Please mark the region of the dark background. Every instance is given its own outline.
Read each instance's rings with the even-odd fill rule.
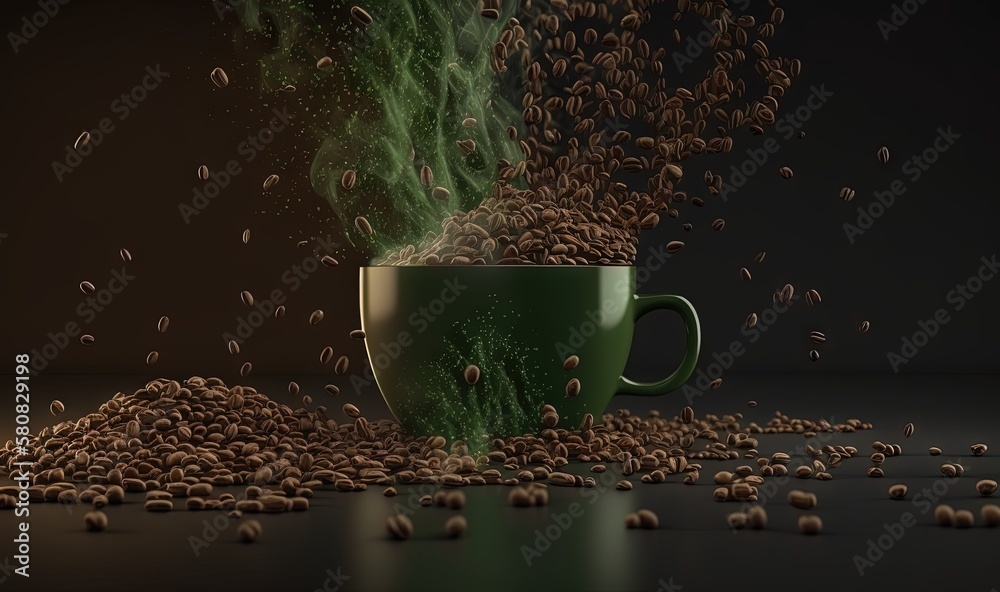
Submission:
[[[357,269],[368,257],[342,249],[339,269],[321,269],[293,294],[281,280],[282,273],[309,254],[294,243],[325,233],[338,240],[338,228],[321,224],[329,206],[308,186],[307,167],[317,143],[304,132],[305,113],[226,188],[186,226],[177,208],[201,185],[194,172],[202,162],[217,170],[235,156],[237,143],[266,124],[272,107],[286,105],[295,113],[297,97],[262,91],[254,58],[233,42],[237,21],[232,11],[219,14],[210,2],[70,2],[24,46],[3,51],[6,152],[0,243],[2,334],[0,359],[41,348],[71,320],[98,339],[87,348],[74,339],[42,371],[47,374],[110,373],[181,376],[193,373],[235,378],[243,361],[252,360],[256,373],[292,375],[329,372],[317,359],[325,344],[351,356],[358,370],[363,346],[346,338],[357,325]],[[690,298],[701,314],[704,331],[702,368],[735,340],[748,347],[729,373],[892,373],[887,355],[946,303],[947,292],[977,272],[980,258],[996,253],[994,169],[997,119],[992,113],[991,39],[975,32],[993,5],[928,1],[885,41],[876,21],[891,18],[893,2],[801,2],[787,5],[787,22],[770,46],[805,62],[804,74],[782,102],[788,113],[805,104],[813,85],[835,93],[806,123],[807,139],[787,139],[772,129],[781,149],[727,201],[711,197],[703,211],[687,207],[681,221],[669,220],[643,237],[638,266],[668,240],[683,239],[688,245],[641,284],[642,293],[673,292]],[[993,305],[1000,288],[989,284],[901,370],[906,373],[992,373],[1000,311]],[[663,359],[680,356],[680,323],[664,313],[638,328],[631,371],[639,376],[656,374]],[[238,296],[246,288],[261,298],[276,287],[289,295],[286,319],[265,321],[235,358],[227,353],[221,335],[248,312]],[[771,293],[787,282],[823,293],[822,306],[795,305],[752,345],[740,330],[747,314],[771,306]],[[125,246],[134,254],[131,285],[89,324],[75,312],[85,297],[76,286],[85,279],[102,288],[121,263],[117,252]],[[116,130],[59,183],[52,169],[83,128],[93,128],[105,116],[114,118]],[[842,229],[896,179],[903,179],[909,190],[852,245]],[[740,134],[733,154],[691,163],[685,189],[699,196],[703,167],[724,173],[767,139]],[[905,160],[931,146],[939,128],[950,127],[962,137],[915,183],[901,172]],[[142,81],[145,67],[159,65],[171,75],[121,122],[110,102]],[[37,4],[20,0],[4,3],[4,27],[15,33]],[[830,337],[817,364],[807,359],[810,330],[822,330]],[[681,85],[712,59],[705,54],[684,76],[667,60],[665,71]],[[215,66],[225,67],[233,83],[217,90],[207,76]],[[273,171],[283,178],[272,194],[262,194],[261,181]],[[324,323],[310,328],[305,319],[317,307],[328,313]],[[891,149],[891,163],[879,166],[874,155],[881,144]],[[161,314],[171,317],[170,330],[161,336],[154,328]],[[836,197],[844,184],[858,191],[851,204]],[[741,283],[736,272],[743,265],[754,271],[753,283]],[[146,353],[156,349],[161,359],[152,371],[144,365]],[[794,168],[795,178],[786,181],[776,173],[780,165]],[[716,216],[728,220],[721,234],[708,228]],[[866,318],[872,331],[863,337],[855,329]],[[759,250],[768,251],[764,265],[751,265]],[[244,227],[253,230],[249,246],[239,240]],[[696,224],[691,234],[680,231],[684,220]]]

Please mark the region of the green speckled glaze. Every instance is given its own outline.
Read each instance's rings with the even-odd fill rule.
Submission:
[[[635,296],[635,269],[631,267],[468,266],[425,266],[417,267],[367,267],[361,269],[361,317],[370,362],[379,387],[392,413],[411,434],[438,434],[475,443],[487,438],[536,432],[541,426],[539,409],[548,402],[557,408],[561,426],[575,428],[588,411],[598,417],[616,394],[658,396],[680,387],[694,371],[700,346],[700,326],[695,310],[686,299],[676,296]],[[636,320],[655,309],[672,309],[681,315],[687,328],[687,349],[681,366],[665,379],[652,383],[637,383],[621,376],[627,360]],[[473,364],[481,369],[481,379],[470,387],[462,377],[466,367]],[[578,396],[568,398],[565,385],[574,377],[583,385]],[[576,354],[581,361],[574,370],[563,370],[564,359]]]

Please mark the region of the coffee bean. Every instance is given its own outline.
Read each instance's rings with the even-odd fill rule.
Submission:
[[[358,231],[364,236],[369,236],[374,232],[370,224],[366,218],[362,216],[360,216],[355,219],[355,226]]]
[[[352,19],[358,24],[364,27],[370,26],[373,22],[372,16],[364,9],[358,6],[352,6],[350,11]]]
[[[322,56],[316,63],[316,67],[321,70],[329,67],[333,64],[333,60],[328,56]]]
[[[240,349],[238,343],[234,340],[230,340],[227,346],[229,353],[233,355],[236,355],[240,353]]]
[[[91,282],[87,281],[82,281],[79,286],[83,293],[89,295],[93,294],[96,290],[95,286]]]
[[[735,512],[727,515],[727,523],[729,527],[734,530],[742,530],[747,524],[747,515],[742,512]]]
[[[89,345],[94,343],[95,339],[92,335],[88,334],[83,334],[80,338],[81,344],[85,345]]]
[[[914,432],[914,425],[912,422],[906,424],[903,429],[904,437],[908,438],[912,436]]]
[[[793,174],[792,169],[786,166],[779,169],[780,174],[783,178],[788,179],[792,178]]]
[[[442,200],[446,200],[450,199],[450,191],[443,187],[435,187],[432,192],[432,196],[437,199]]]
[[[984,479],[976,482],[976,488],[979,493],[983,496],[989,496],[993,495],[996,491],[998,487],[997,481],[988,479]]]
[[[884,476],[884,472],[881,468],[877,467],[870,467],[867,471],[867,476],[871,478],[880,478]]]
[[[755,400],[751,400],[747,402],[747,406],[752,408],[757,407],[757,403]]]
[[[324,311],[317,309],[311,313],[308,320],[309,324],[314,326],[319,324],[323,320],[324,316]]]
[[[74,150],[78,151],[85,147],[89,144],[91,138],[91,134],[87,131],[83,131],[78,137],[75,141],[73,146]]]
[[[746,281],[750,281],[751,279],[751,275],[748,269],[746,268],[741,268],[740,271],[740,276],[742,280]]]
[[[798,524],[799,530],[802,534],[811,535],[821,534],[823,526],[822,521],[819,516],[813,515],[803,515],[798,518]]]
[[[242,301],[246,306],[251,307],[253,306],[255,301],[253,295],[248,291],[243,290],[240,295]]]
[[[766,256],[766,252],[765,251],[761,251],[756,255],[754,260],[756,264],[760,264],[764,262]]]
[[[152,365],[156,363],[158,359],[159,355],[157,351],[152,351],[147,354],[146,360],[146,365]]]
[[[144,510],[151,512],[168,512],[173,510],[173,502],[170,500],[159,499],[161,500],[151,500],[146,502],[144,506]]]
[[[640,519],[637,513],[628,513],[625,518],[625,522],[626,528],[631,529],[639,528],[641,523]]]
[[[229,79],[225,71],[217,67],[211,72],[210,76],[211,80],[217,87],[221,88],[225,88],[229,83]]]
[[[868,332],[869,328],[870,330],[870,325],[869,321],[863,321],[859,326],[859,332],[864,333]]]
[[[883,146],[878,150],[877,157],[879,162],[883,164],[887,163],[889,159],[889,151],[887,147]]]
[[[514,487],[508,495],[508,502],[511,506],[518,507],[533,507],[534,502],[532,497],[528,490],[522,487]]]
[[[848,187],[843,187],[839,193],[839,197],[843,200],[848,202],[852,200],[855,196],[855,191]]]
[[[750,529],[758,530],[766,528],[768,521],[766,510],[760,506],[752,506],[746,513],[746,522]]]
[[[934,508],[934,517],[937,525],[947,527],[955,525],[955,512],[953,508],[946,504],[940,504]]]
[[[355,171],[351,169],[346,169],[342,175],[341,184],[344,189],[350,190],[354,188],[356,184],[357,179],[357,175]]]
[[[685,406],[681,411],[679,417],[681,422],[689,424],[693,422],[695,418],[695,413],[693,409],[689,406]]]
[[[397,495],[398,494],[397,490],[393,487],[387,487],[382,491],[383,496],[388,497],[393,497]]]
[[[757,323],[758,317],[756,313],[751,313],[747,318],[745,324],[748,329],[752,329]]]
[[[790,284],[786,284],[781,290],[779,296],[779,300],[784,303],[788,303],[791,302],[794,295],[794,287]]]
[[[566,395],[569,397],[575,397],[579,395],[581,390],[581,384],[580,380],[576,378],[572,378],[566,385]]]
[[[337,376],[341,376],[347,373],[348,368],[349,364],[349,360],[347,356],[341,356],[336,362],[334,370]]]
[[[461,516],[451,516],[445,523],[445,530],[450,538],[460,538],[465,532],[468,526],[465,517]]]
[[[631,482],[627,480],[620,480],[616,485],[616,489],[625,491],[634,489]]]
[[[274,314],[275,318],[281,318],[285,315],[286,308],[284,305],[280,305],[275,309],[275,313]]]
[[[355,405],[351,404],[345,404],[343,407],[343,412],[348,416],[354,418],[358,418],[361,414],[359,409]]]
[[[245,229],[242,234],[241,237],[242,241],[244,244],[248,244],[250,239],[250,231],[249,229]]]
[[[973,444],[970,448],[973,455],[978,457],[985,455],[988,449],[987,445],[980,443],[976,443],[978,444]]]
[[[205,181],[209,180],[210,176],[210,172],[208,167],[204,165],[200,165],[197,170],[197,175],[199,180]]]
[[[670,241],[666,246],[668,254],[675,254],[680,252],[685,246],[683,242],[679,241]]]
[[[971,511],[962,509],[955,512],[954,523],[954,527],[962,529],[971,528],[974,524],[974,516]]]
[[[571,371],[577,367],[579,363],[579,357],[575,355],[571,355],[564,360],[563,365],[563,369],[567,371]]]
[[[335,396],[339,394],[339,388],[336,386],[332,384],[328,384],[324,386],[324,388],[330,396]]]
[[[431,168],[427,165],[423,165],[420,170],[420,181],[423,186],[427,188],[433,188],[433,172]]]
[[[237,535],[240,542],[247,543],[254,543],[259,538],[262,533],[262,526],[260,522],[251,519],[241,523],[237,529]]]
[[[939,456],[942,452],[940,448],[935,447],[931,447],[927,450],[931,456]]]
[[[263,184],[263,190],[267,191],[274,187],[278,182],[280,180],[279,176],[275,174],[270,174],[265,180]]]
[[[84,521],[85,527],[88,531],[97,532],[104,531],[108,525],[108,519],[105,513],[100,511],[92,511],[84,514]]]
[[[467,384],[471,385],[475,385],[479,380],[481,373],[479,368],[475,365],[468,365],[464,371],[464,377]]]
[[[813,493],[800,490],[791,490],[788,495],[789,504],[796,508],[805,509],[810,509],[816,506],[817,502],[817,496]]]
[[[809,359],[814,362],[818,361],[820,357],[819,351],[815,350],[810,350],[809,355]]]
[[[413,535],[413,525],[410,519],[406,515],[399,514],[388,518],[386,523],[387,529],[391,537],[398,540],[407,540]]]
[[[907,494],[908,490],[907,486],[904,484],[895,484],[890,487],[888,491],[889,495],[892,499],[900,500],[905,498]]]
[[[253,365],[249,362],[245,362],[240,369],[240,375],[244,377],[249,376],[252,371]]]
[[[339,265],[338,261],[332,257],[328,255],[324,255],[320,261],[324,266],[329,267],[335,267]]]
[[[995,527],[1000,526],[1000,506],[993,504],[985,504],[981,509],[981,517],[986,527]]]
[[[709,389],[714,391],[720,389],[723,383],[723,379],[720,377],[718,377],[709,382]]]
[[[330,362],[333,358],[334,352],[332,347],[326,346],[321,352],[319,359],[322,364],[326,364]]]
[[[818,291],[814,289],[809,289],[805,295],[807,303],[811,306],[821,303],[822,299]]]
[[[166,316],[161,316],[157,324],[157,330],[161,333],[165,333],[169,325],[169,318]]]
[[[655,529],[659,527],[659,520],[657,515],[653,511],[646,509],[641,509],[636,512],[639,519],[639,528],[646,529]]]
[[[356,340],[364,340],[366,337],[365,331],[361,330],[352,330],[349,335],[350,338]]]
[[[817,331],[812,331],[810,334],[810,339],[815,343],[823,343],[826,341],[826,337],[824,333]]]
[[[719,218],[719,219],[714,220],[711,226],[714,231],[720,231],[724,229],[726,223],[723,219]]]
[[[128,249],[122,248],[120,251],[120,255],[122,259],[125,263],[130,263],[133,259],[132,255]]]

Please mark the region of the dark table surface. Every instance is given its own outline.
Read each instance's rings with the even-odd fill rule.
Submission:
[[[724,387],[694,401],[697,414],[743,411],[746,421],[764,422],[777,410],[790,416],[835,422],[856,418],[876,424],[873,431],[823,435],[811,440],[795,435],[762,435],[760,453],[801,452],[807,443],[854,445],[864,454],[832,470],[834,480],[775,480],[760,488],[770,522],[766,531],[730,531],[724,518],[741,504],[712,501],[712,474],[748,461],[707,462],[699,484],[685,487],[675,475],[659,485],[638,484],[630,493],[614,489],[621,470],[608,468],[593,489],[552,488],[549,507],[516,510],[506,504],[506,486],[466,487],[468,531],[459,541],[444,538],[443,523],[455,510],[419,507],[420,486],[401,486],[398,498],[383,497],[378,486],[361,493],[318,491],[308,512],[253,516],[263,524],[263,535],[252,545],[237,543],[236,524],[219,512],[146,513],[141,494],[131,494],[127,504],[105,508],[111,524],[105,533],[87,533],[82,526],[86,505],[32,504],[30,520],[30,579],[13,574],[17,520],[9,510],[0,514],[0,590],[344,590],[629,590],[646,591],[738,589],[882,590],[923,589],[933,582],[950,582],[949,589],[988,592],[1000,587],[1000,573],[995,562],[1000,530],[982,527],[978,510],[987,501],[974,490],[977,479],[1000,477],[1000,441],[996,441],[999,377],[893,377],[729,377]],[[65,419],[82,416],[119,391],[140,388],[144,377],[43,377],[34,378],[32,392],[47,403],[33,405],[33,432],[52,421],[45,408],[52,398],[66,403]],[[803,511],[790,507],[785,499],[792,488],[817,492],[824,533],[811,538],[797,533],[796,520]],[[975,512],[977,523],[971,530],[935,527],[932,507],[939,500]],[[414,509],[415,537],[405,543],[386,539],[385,520],[397,504]],[[886,460],[884,479],[865,477],[872,440],[902,444],[903,456]],[[642,413],[654,407],[673,415],[685,404],[682,395],[652,399],[620,398],[613,405]],[[657,511],[662,525],[657,531],[626,530],[624,514],[645,507]],[[331,410],[353,401],[371,418],[388,414],[377,394],[326,401]],[[287,379],[252,377],[242,382],[293,405],[284,388]],[[945,481],[938,468],[946,460],[960,460],[967,470],[962,479]],[[897,481],[911,488],[907,500],[889,500],[886,489]],[[11,437],[13,403],[0,411],[3,440]],[[324,380],[298,379],[304,390],[320,399]],[[968,447],[980,441],[991,446],[986,456],[973,458]],[[916,434],[904,440],[903,425],[914,422]],[[943,448],[942,457],[928,456],[928,446]],[[572,471],[588,475],[589,465],[576,464]],[[746,408],[748,399],[758,400],[758,408]],[[859,572],[858,557],[867,562]]]

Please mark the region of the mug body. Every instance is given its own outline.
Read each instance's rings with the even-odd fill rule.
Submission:
[[[411,435],[433,434],[469,440],[537,432],[542,425],[540,409],[547,403],[555,407],[560,417],[559,427],[576,428],[587,412],[598,418],[615,394],[629,354],[635,319],[635,268],[623,266],[379,266],[361,268],[360,291],[362,328],[366,334],[366,347],[374,377],[392,413]],[[479,368],[479,379],[470,386],[465,375],[469,365]],[[577,356],[579,363],[572,370],[563,367],[569,356]],[[568,388],[572,379],[579,381],[579,389]]]

